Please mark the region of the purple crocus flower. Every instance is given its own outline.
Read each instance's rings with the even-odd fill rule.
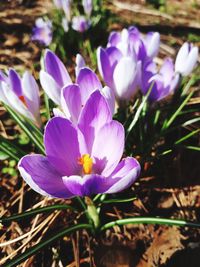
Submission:
[[[135,50],[134,51],[139,61],[140,59],[143,64],[152,59],[158,54],[160,42],[160,34],[157,32],[149,32],[144,36],[142,35],[136,27],[132,26],[127,29],[124,29],[120,32],[113,31],[110,35],[108,41],[107,47],[114,46],[121,50],[123,52],[125,46],[130,48],[128,49],[133,50]]]
[[[115,100],[114,95],[111,89],[107,87],[102,88],[101,82],[99,80],[96,74],[90,69],[86,67],[82,68],[81,69],[79,59],[83,62],[81,58],[77,59],[77,67],[76,71],[77,75],[75,84],[73,84],[69,75],[64,65],[56,55],[51,51],[47,49],[44,59],[45,71],[42,70],[40,73],[40,80],[43,88],[49,97],[57,104],[62,107],[64,114],[63,114],[58,110],[54,108],[54,115],[64,116],[73,121],[73,122],[77,122],[80,112],[85,104],[90,95],[96,90],[100,90],[102,94],[106,99],[110,107],[112,113],[114,113]]]
[[[31,120],[39,126],[41,123],[39,109],[40,105],[39,94],[39,89],[37,84],[34,78],[29,72],[25,72],[21,78],[15,70],[10,69],[7,76],[1,72],[0,75],[0,100],[24,116]]]
[[[93,5],[92,0],[82,0],[82,4],[84,9],[85,14],[90,17],[91,13],[92,13]]]
[[[162,99],[167,96],[174,91],[179,82],[180,76],[179,74],[175,74],[174,68],[174,64],[170,58],[166,58],[168,59],[165,59],[163,64],[159,72],[157,71],[156,64],[153,62],[148,62],[144,67],[144,69],[142,75],[142,84],[141,89],[143,94],[146,94],[152,85],[152,87],[151,92],[149,96],[149,100],[154,101],[158,101]]]
[[[198,58],[198,47],[193,46],[193,45],[186,42],[185,42],[180,49],[177,55],[175,63],[175,68],[176,72],[180,73],[182,76],[186,76],[190,74],[195,66],[197,62]]]
[[[91,25],[91,21],[83,16],[76,16],[72,18],[72,28],[76,31],[80,32],[84,32],[88,30]]]
[[[123,190],[131,186],[138,176],[140,172],[140,165],[134,158],[128,157],[124,159],[120,162],[124,148],[124,127],[118,122],[113,120],[107,103],[100,93],[97,91],[92,94],[84,107],[76,128],[69,120],[60,117],[56,117],[50,120],[45,128],[44,140],[46,156],[38,154],[24,156],[20,161],[18,165],[19,170],[23,178],[30,186],[35,191],[43,195],[58,198],[70,198],[76,196],[87,196],[100,193],[115,193]]]
[[[122,32],[121,40],[119,43],[117,40],[119,35],[112,35],[112,38],[110,38],[109,44],[113,44],[108,47],[104,49],[100,47],[97,50],[97,58],[98,68],[101,75],[105,82],[110,88],[114,90],[117,99],[125,99],[123,100],[129,99],[136,93],[137,87],[140,82],[141,62],[138,61],[135,52],[130,45],[128,41],[128,33],[125,28]],[[117,47],[113,45],[117,43]]]
[[[38,18],[35,23],[35,27],[33,28],[32,35],[32,40],[37,41],[46,46],[47,46],[51,43],[52,39],[52,24],[50,20],[43,20],[43,18]]]

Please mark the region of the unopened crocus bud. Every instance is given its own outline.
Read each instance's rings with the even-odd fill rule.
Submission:
[[[190,74],[194,68],[197,62],[198,58],[198,48],[189,43],[185,42],[180,49],[177,55],[175,65],[175,71],[179,73],[183,76],[186,76]]]
[[[82,4],[84,9],[85,14],[89,16],[91,15],[93,6],[92,4],[92,0],[82,0]]]
[[[80,69],[86,66],[86,64],[84,58],[79,54],[77,54],[76,57],[76,65],[75,70],[76,78],[78,76]]]

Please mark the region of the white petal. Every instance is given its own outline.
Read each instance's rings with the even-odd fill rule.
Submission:
[[[46,72],[42,70],[40,72],[40,80],[42,87],[50,99],[56,103],[56,104],[60,105],[61,88],[59,88],[59,87],[53,78]]]

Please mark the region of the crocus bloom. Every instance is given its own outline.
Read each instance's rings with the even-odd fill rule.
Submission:
[[[4,73],[0,73],[0,100],[24,116],[31,120],[39,126],[41,122],[40,120],[39,107],[40,109],[39,93],[39,89],[37,84],[34,78],[29,72],[25,72],[21,78],[14,69],[10,69],[7,77]]]
[[[65,115],[68,119],[72,119],[73,122],[76,122],[81,111],[87,100],[92,93],[96,90],[100,90],[101,92],[107,100],[110,107],[112,113],[114,113],[114,109],[115,101],[114,95],[111,89],[107,87],[102,88],[102,86],[96,74],[90,69],[85,67],[81,69],[80,64],[84,64],[83,61],[79,56],[77,60],[77,65],[76,71],[77,75],[75,84],[73,84],[69,75],[64,65],[60,60],[54,53],[47,49],[44,58],[45,71],[42,70],[40,73],[40,80],[43,88],[49,97],[57,104],[62,107]],[[54,110],[54,114],[58,116],[58,110]],[[60,116],[62,114],[59,112]],[[79,61],[83,63],[78,62]]]
[[[84,9],[85,14],[89,16],[91,15],[93,6],[92,1],[93,0],[82,0],[82,4]]]
[[[84,32],[84,31],[88,30],[91,25],[91,24],[90,20],[89,20],[83,16],[76,16],[72,18],[72,28],[76,31],[80,32]]]
[[[111,114],[115,113],[114,112],[115,106],[115,98],[113,92],[110,88],[106,86],[103,88],[98,78],[94,72],[88,68],[84,68],[80,69],[77,79],[76,84],[71,84],[63,88],[61,92],[61,106],[65,116],[67,118],[76,124],[78,121],[81,114],[82,110],[90,96],[93,92],[98,91],[100,92],[105,99],[110,109]]]
[[[190,74],[195,66],[197,62],[198,58],[198,47],[192,46],[193,45],[186,42],[185,42],[180,49],[177,55],[175,63],[175,71],[179,73],[183,76],[186,76]]]
[[[157,71],[156,64],[153,62],[149,62],[146,64],[142,73],[142,84],[141,89],[144,95],[145,94],[146,94],[152,85],[150,96],[149,94],[149,100],[153,101],[157,101],[162,99],[167,96],[174,91],[176,87],[178,84],[180,77],[177,73],[176,75],[174,69],[174,64],[170,58],[166,58],[159,72]]]
[[[128,36],[128,32],[125,28],[122,33],[121,40],[117,44],[117,46],[110,46],[105,49],[99,47],[97,50],[97,58],[98,68],[101,75],[105,82],[110,88],[114,90],[117,99],[124,99],[124,100],[128,99],[135,94],[137,87],[140,82],[141,62],[138,61],[134,50],[130,46],[127,40]],[[112,42],[117,42],[115,41],[113,37]]]
[[[97,90],[91,96],[84,108],[77,127],[76,127],[68,120],[64,118],[56,117],[50,120],[45,128],[44,141],[46,156],[38,154],[24,156],[17,165],[22,176],[32,189],[43,195],[58,198],[68,198],[76,196],[87,196],[100,193],[115,193],[123,190],[131,186],[140,173],[140,165],[134,158],[128,157],[124,159],[120,162],[124,148],[124,127],[118,122],[113,120],[108,106],[105,100]]]
[[[141,34],[137,28],[133,26],[132,26],[127,29],[124,29],[120,32],[118,32],[114,31],[110,33],[108,41],[107,47],[114,46],[120,49],[122,49],[126,46],[127,48],[128,46],[130,50],[134,50],[137,56],[137,59],[141,61],[143,64],[152,59],[158,54],[160,43],[160,34],[157,32],[148,32],[145,36],[141,35]]]
[[[43,20],[43,18],[38,18],[35,23],[35,27],[33,28],[32,35],[32,40],[37,41],[46,46],[47,46],[51,43],[52,39],[52,24],[50,20]]]
[[[67,19],[66,18],[62,18],[62,25],[65,32],[68,32],[69,30],[69,24]]]

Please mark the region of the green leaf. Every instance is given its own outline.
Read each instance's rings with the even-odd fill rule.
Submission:
[[[134,117],[128,129],[127,130],[127,138],[129,134],[137,122],[142,111],[143,111],[143,107],[144,108],[150,94],[153,87],[153,84],[155,83],[152,83],[146,95],[144,96],[142,101],[136,112]]]
[[[8,217],[4,217],[0,218],[0,222],[5,223],[5,222],[16,221],[29,217],[35,215],[42,213],[50,212],[56,210],[63,210],[70,209],[75,211],[76,209],[73,207],[69,205],[58,205],[58,204],[56,205],[48,206],[40,208],[35,209],[18,214],[13,215]]]
[[[42,134],[38,128],[29,121],[28,122],[20,115],[13,110],[8,106],[5,105],[5,106],[7,110],[16,122],[27,135],[32,141],[40,151],[40,152],[44,154],[45,151],[44,150],[43,142],[41,138],[42,136]]]
[[[175,142],[175,145],[179,144],[188,139],[199,132],[200,132],[200,129],[196,129],[198,130],[195,130],[184,136]]]
[[[5,265],[4,263],[4,267],[15,267],[19,264],[23,262],[38,252],[42,249],[49,245],[53,242],[65,236],[77,231],[84,229],[91,230],[92,228],[92,226],[88,224],[80,224],[67,228],[65,228],[54,234],[54,235],[47,239],[42,241],[34,246],[28,249],[23,253],[18,256],[18,255],[11,260],[9,260]]]
[[[135,218],[130,218],[122,219],[110,222],[106,224],[101,227],[100,231],[104,231],[105,230],[113,227],[117,225],[119,226],[129,224],[156,224],[161,225],[178,226],[191,227],[196,228],[200,228],[200,223],[196,223],[190,222],[184,220],[174,219],[159,218],[151,217],[133,217]]]
[[[8,157],[13,159],[14,160],[19,161],[19,159],[25,155],[25,152],[23,151],[17,146],[8,140],[6,139],[2,136],[0,136],[0,151],[4,153]]]
[[[184,107],[192,96],[194,92],[192,91],[185,99],[181,104],[179,107],[170,118],[169,120],[164,122],[162,129],[162,130],[166,130],[174,121]]]
[[[133,201],[137,199],[136,197],[131,197],[133,198],[121,199],[108,199],[101,202],[107,204],[112,203],[124,203]]]

